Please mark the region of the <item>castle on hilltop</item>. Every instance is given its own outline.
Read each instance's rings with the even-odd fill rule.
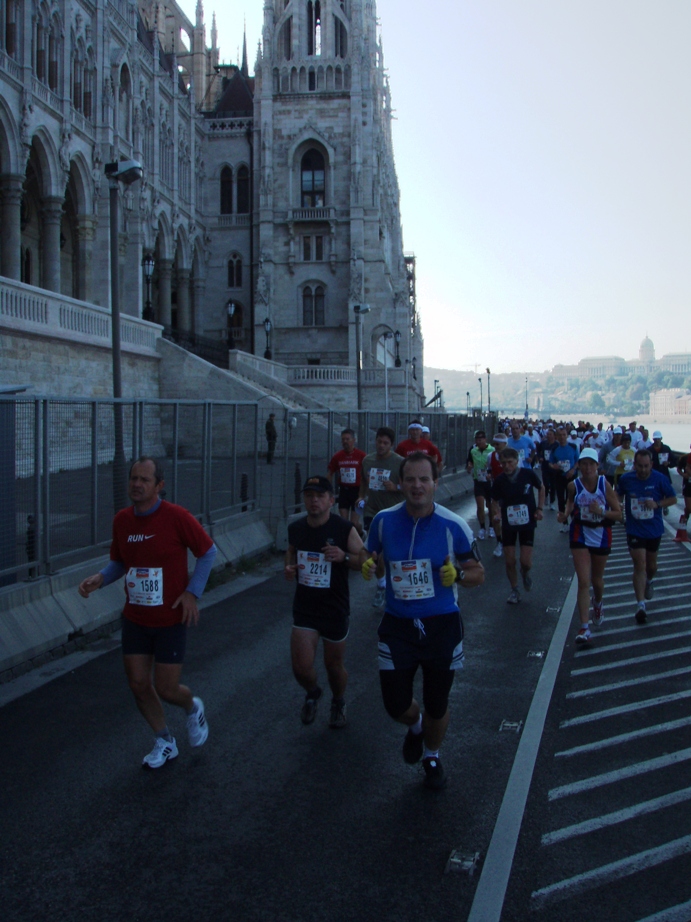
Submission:
[[[143,179],[119,189],[118,258],[124,349],[133,360],[145,357],[153,365],[146,374],[125,369],[125,396],[164,396],[154,364],[161,359],[160,336],[193,352],[213,345],[228,369],[228,351],[237,351],[245,369],[255,368],[328,405],[354,406],[361,395],[363,407],[381,408],[385,381],[392,409],[423,404],[423,336],[416,302],[415,257],[404,251],[391,131],[392,106],[374,0],[263,0],[264,24],[252,76],[244,44],[241,64],[222,64],[214,18],[208,47],[201,0],[192,23],[172,0],[2,0],[0,31],[0,199],[4,232],[0,237],[0,383],[25,379],[29,353],[34,386],[56,393],[107,394],[106,380],[96,381],[93,346],[106,348],[111,286],[109,196],[105,164],[132,159],[142,164]],[[71,377],[55,374],[55,342],[61,341],[59,369],[78,369]]]
[[[638,359],[626,360],[618,356],[585,357],[575,365],[555,365],[550,374],[560,378],[593,378],[620,377],[639,374],[648,375],[660,371],[676,374],[691,374],[691,353],[674,353],[665,355],[659,359],[655,359],[655,349],[652,340],[646,335],[641,343]]]

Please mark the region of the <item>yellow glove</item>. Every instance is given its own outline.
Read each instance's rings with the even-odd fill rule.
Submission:
[[[447,588],[453,585],[457,577],[457,571],[451,560],[450,556],[448,556],[440,569],[440,573],[442,585]]]
[[[364,562],[361,569],[362,575],[366,581],[370,581],[372,576],[373,571],[376,569],[377,563],[376,558],[376,554],[374,554]]]

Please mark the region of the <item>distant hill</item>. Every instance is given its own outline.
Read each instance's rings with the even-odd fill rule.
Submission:
[[[650,375],[631,375],[624,377],[559,379],[547,371],[540,374],[531,373],[527,374],[528,407],[531,416],[596,413],[633,415],[649,413],[649,391],[664,388],[684,387],[691,390],[691,377],[658,371]],[[480,385],[478,378],[482,378],[482,408],[487,410],[487,375],[473,372],[425,367],[425,391],[428,400],[434,395],[434,380],[438,380],[443,391],[443,402],[446,409],[464,412],[468,405],[468,393],[472,409],[480,406]],[[509,415],[522,415],[526,405],[526,373],[492,373],[490,380],[491,409]]]

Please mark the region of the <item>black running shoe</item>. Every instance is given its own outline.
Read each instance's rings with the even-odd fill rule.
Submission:
[[[446,784],[447,780],[446,775],[440,760],[436,757],[426,757],[423,761],[423,766],[425,773],[425,779],[424,783],[427,788],[435,790],[441,790]]]
[[[645,608],[639,608],[635,614],[635,618],[636,622],[640,625],[645,624],[647,620],[647,614]]]
[[[306,696],[301,712],[301,719],[304,725],[312,724],[316,716],[318,702],[322,695],[322,689],[318,687],[315,691]]]
[[[329,727],[332,728],[340,728],[345,727],[347,723],[346,712],[346,704],[344,700],[338,701],[336,699],[332,699],[330,714]]]
[[[404,739],[402,750],[404,761],[408,764],[415,764],[419,762],[423,753],[423,733],[415,734],[409,728]]]

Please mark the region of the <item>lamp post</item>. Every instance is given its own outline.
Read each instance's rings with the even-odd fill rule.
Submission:
[[[363,314],[368,313],[371,309],[369,305],[363,304],[357,304],[353,307],[356,317],[356,370],[357,392],[357,402],[358,410],[362,410],[362,383],[361,379],[362,363],[362,353],[361,340],[362,336],[361,329],[361,318]]]
[[[114,431],[113,498],[115,512],[126,505],[125,475],[126,461],[124,452],[122,398],[121,344],[120,315],[119,266],[119,187],[120,183],[126,186],[142,178],[143,172],[139,161],[126,160],[107,163],[104,170],[109,186],[110,230],[111,315]]]
[[[529,419],[528,400],[528,377],[526,374],[525,379],[525,408],[524,417],[526,421]]]
[[[385,411],[387,415],[387,424],[388,422],[389,403],[388,388],[388,354],[387,341],[393,338],[394,334],[390,332],[387,332],[383,334],[384,336],[384,347],[385,351],[384,355],[385,387]]]
[[[487,408],[487,412],[489,416],[491,409],[490,384],[490,368],[488,367],[486,368],[487,378],[488,399]]]
[[[262,323],[264,327],[266,336],[266,346],[264,354],[264,358],[270,360],[272,359],[272,355],[270,347],[270,334],[272,329],[272,325],[270,320],[267,316]]]
[[[410,360],[406,358],[405,361],[405,383],[406,405],[406,417],[409,417],[409,399],[408,376],[408,372],[410,364]]]
[[[466,408],[467,410],[467,414],[470,415],[470,394],[468,390],[466,393],[467,402],[467,406]]]
[[[417,381],[416,370],[416,361],[417,361],[415,356],[413,356],[412,361],[413,379]]]
[[[400,349],[400,343],[401,335],[400,331],[396,330],[394,334],[395,346],[395,360],[394,364],[396,368],[401,368]]]
[[[480,386],[480,417],[482,416],[483,396],[482,387],[483,387],[482,383],[482,379],[480,376],[478,379]]]
[[[154,315],[151,300],[151,290],[152,276],[154,271],[155,263],[153,255],[148,251],[143,257],[142,264],[144,272],[146,287],[146,300],[143,315],[143,320],[154,322]]]
[[[234,329],[232,323],[232,319],[235,312],[235,303],[231,299],[226,303],[227,317],[228,340],[231,349],[234,349]]]

